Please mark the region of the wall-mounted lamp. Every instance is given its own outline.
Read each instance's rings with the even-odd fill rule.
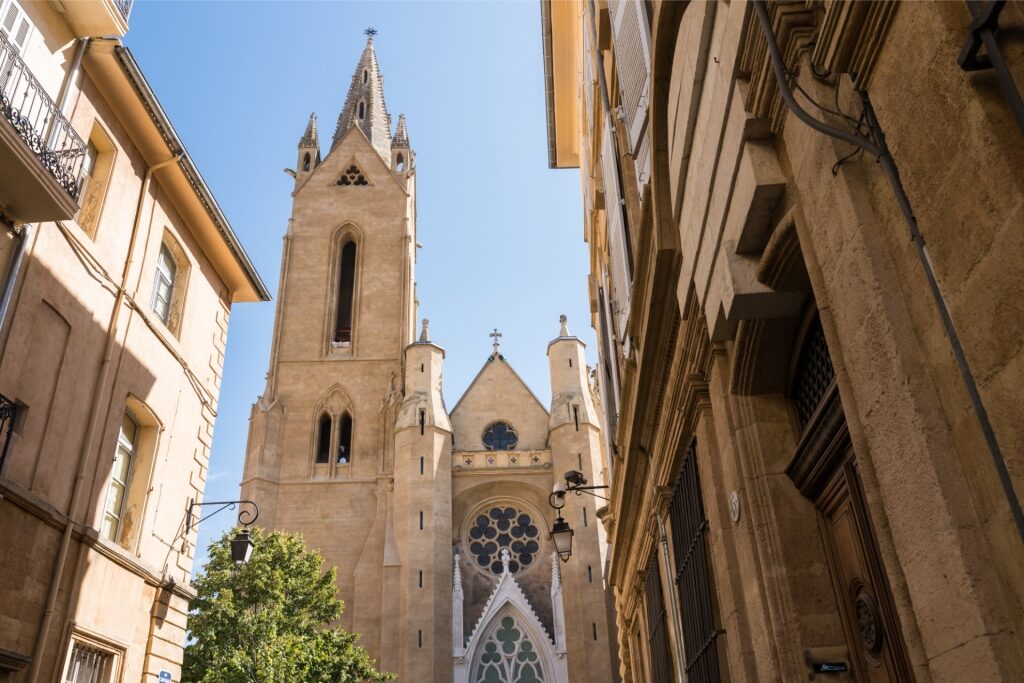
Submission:
[[[250,559],[254,544],[248,531],[247,527],[255,522],[259,514],[259,509],[256,503],[250,500],[197,502],[193,499],[189,499],[185,522],[185,536],[200,523],[226,509],[233,509],[239,505],[251,506],[252,510],[245,508],[239,510],[238,521],[243,527],[231,541],[231,553],[232,559],[236,565],[244,564]],[[220,505],[220,507],[204,517],[195,520],[193,513],[195,507]]]
[[[566,496],[570,492],[580,495],[586,493],[600,499],[607,501],[608,499],[593,492],[594,490],[607,489],[607,485],[595,486],[587,486],[587,481],[582,473],[574,470],[565,473],[565,484],[558,482],[554,484],[552,491],[549,495],[549,505],[559,512],[549,535],[561,560],[566,563],[572,554],[572,542],[574,531],[561,515],[560,510],[566,505]]]

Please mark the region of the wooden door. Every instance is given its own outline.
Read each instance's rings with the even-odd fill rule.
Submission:
[[[846,443],[843,448],[842,460],[816,501],[822,533],[826,543],[836,600],[843,622],[852,671],[856,680],[866,683],[900,683],[913,680],[891,595],[866,507],[852,448]]]

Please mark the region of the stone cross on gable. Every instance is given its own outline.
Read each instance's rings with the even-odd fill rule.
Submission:
[[[500,344],[499,340],[503,335],[499,332],[497,328],[493,328],[495,329],[487,336],[493,337],[493,345],[494,353],[497,354],[500,348]]]

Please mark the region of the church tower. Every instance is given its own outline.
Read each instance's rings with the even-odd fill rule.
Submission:
[[[337,566],[340,594],[346,605],[342,626],[362,634],[361,642],[388,670],[399,671],[423,639],[445,632],[449,611],[440,608],[443,624],[400,622],[394,618],[397,609],[419,610],[422,605],[408,597],[393,605],[388,602],[421,582],[419,571],[401,562],[441,546],[418,535],[420,514],[424,515],[424,528],[444,541],[445,596],[450,588],[450,534],[443,525],[433,525],[435,493],[442,506],[448,495],[443,486],[418,481],[421,457],[425,474],[447,483],[440,453],[448,419],[439,398],[442,351],[429,343],[415,344],[414,274],[416,234],[415,173],[405,120],[393,136],[372,35],[356,67],[329,151],[321,160],[316,115],[312,115],[298,144],[292,212],[284,239],[275,327],[266,389],[252,409],[242,495],[259,503],[264,526],[303,532],[309,547],[320,549],[329,564]],[[431,437],[423,435],[412,398],[437,393],[425,402]],[[434,584],[434,573],[422,566],[425,586]],[[403,420],[396,437],[396,420],[402,410],[412,410]],[[388,580],[401,590],[383,591]],[[396,442],[404,451],[396,462]],[[402,154],[401,171],[393,162]],[[433,671],[419,679],[432,680]]]
[[[426,319],[416,336],[416,163],[404,115],[392,130],[371,34],[353,75],[329,150],[321,157],[316,114],[312,114],[298,143],[291,216],[284,239],[276,318],[266,388],[252,409],[241,495],[259,503],[261,525],[300,533],[336,569],[339,593],[346,605],[340,626],[354,632],[382,669],[409,683],[615,683],[615,640],[605,608],[603,540],[597,498],[575,497],[563,511],[576,533],[573,558],[560,563],[548,533],[554,514],[548,496],[567,471],[577,470],[593,484],[603,483],[601,427],[581,341],[569,334],[566,323],[548,349],[553,396],[549,412],[501,353],[499,331],[480,372],[450,412],[445,405],[442,383],[445,350],[433,341]]]

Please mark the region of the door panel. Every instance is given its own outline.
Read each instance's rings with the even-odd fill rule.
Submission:
[[[829,554],[829,562],[837,603],[840,609],[852,666],[857,680],[866,683],[900,683],[913,680],[905,652],[896,614],[871,527],[852,450],[846,445],[844,463],[836,471],[816,502],[820,515],[821,528]]]

